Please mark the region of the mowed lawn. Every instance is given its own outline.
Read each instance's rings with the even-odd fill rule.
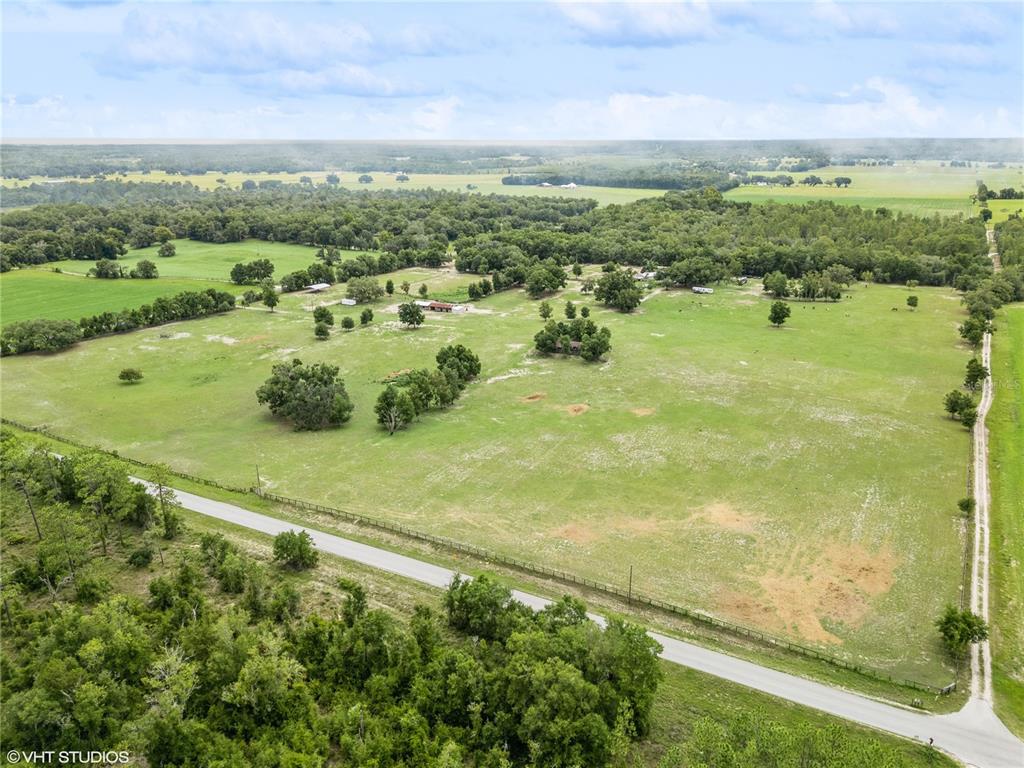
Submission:
[[[848,188],[820,186],[812,187],[796,184],[789,188],[775,187],[742,186],[725,193],[728,200],[762,202],[769,200],[779,202],[802,203],[821,199],[873,209],[883,207],[923,216],[957,214],[972,215],[971,195],[976,192],[978,180],[983,181],[992,191],[1012,186],[1017,189],[1024,187],[1024,173],[1020,165],[996,169],[984,167],[954,168],[930,161],[915,163],[903,162],[894,166],[836,166],[789,174],[797,181],[809,175],[816,175],[823,179],[845,176],[853,181]],[[998,207],[993,200],[990,204],[996,216]]]
[[[0,324],[39,318],[77,320],[82,317],[108,311],[114,312],[152,302],[156,297],[172,295],[187,290],[194,291],[212,287],[222,290],[230,288],[222,283],[188,279],[160,278],[152,280],[123,279],[103,280],[71,274],[60,274],[42,268],[16,270],[0,275]],[[75,262],[91,266],[93,262]]]
[[[993,378],[995,398],[987,420],[990,436],[992,582],[992,600],[991,605],[994,689],[997,709],[1005,723],[1024,738],[1024,305],[1016,304],[1004,308],[997,319],[997,331],[993,338]]]
[[[759,289],[724,288],[705,298],[681,291],[655,294],[629,317],[595,307],[593,317],[613,331],[613,351],[603,364],[535,356],[530,350],[539,304],[510,291],[480,302],[469,315],[433,315],[415,332],[398,327],[393,300],[378,303],[373,326],[314,340],[308,298],[290,296],[275,313],[255,309],[83,343],[62,355],[11,357],[4,362],[3,395],[6,415],[74,438],[233,484],[253,485],[257,463],[265,485],[274,491],[397,521],[606,582],[624,584],[633,565],[634,589],[836,651],[901,675],[943,684],[952,678],[932,625],[944,605],[957,599],[964,539],[955,501],[963,495],[969,440],[965,430],[942,414],[942,395],[959,381],[969,353],[958,344],[959,297],[943,289],[919,289],[921,308],[906,312],[904,288],[858,285],[838,304],[794,303],[792,319],[782,331],[770,327]],[[437,348],[458,341],[479,353],[484,372],[452,410],[426,415],[408,431],[390,437],[376,425],[372,407],[385,376],[399,369],[432,365]],[[296,433],[256,403],[255,392],[274,364],[294,357],[339,365],[357,409],[348,426],[320,433]],[[128,364],[144,370],[143,384],[119,387],[116,373]],[[468,277],[438,272],[439,289]],[[357,316],[360,308],[338,308],[337,316]]]
[[[542,188],[534,186],[504,185],[500,182],[505,173],[452,174],[425,174],[411,173],[407,182],[396,181],[396,174],[382,171],[369,171],[374,181],[366,185],[358,182],[359,173],[336,171],[340,179],[339,187],[354,190],[413,190],[430,189],[491,194],[538,196],[555,196],[597,200],[598,204],[625,203],[644,198],[663,195],[665,190],[612,187],[581,186],[574,190],[564,190],[558,187]],[[309,171],[290,173],[234,173],[221,174],[216,172],[194,175],[171,175],[158,171],[145,174],[138,172],[125,174],[122,178],[126,181],[158,183],[182,183],[188,181],[200,188],[209,190],[225,187],[239,189],[245,180],[261,181],[276,180],[291,184],[299,184],[301,176],[307,176],[316,184],[326,183],[326,177],[332,171]],[[6,188],[54,181],[41,177],[32,177],[26,180],[2,179],[0,183]],[[89,180],[70,180],[84,183]],[[219,183],[217,179],[224,179],[224,184]],[[467,185],[474,185],[475,189],[469,189]]]
[[[217,244],[182,239],[173,241],[176,249],[176,256],[163,258],[158,255],[159,246],[130,250],[117,261],[127,269],[133,268],[140,259],[147,259],[156,264],[161,277],[198,278],[212,280],[229,281],[232,267],[238,262],[247,262],[262,258],[270,260],[275,266],[274,278],[279,278],[287,273],[306,268],[316,261],[317,249],[309,246],[253,240],[248,240],[237,243]],[[66,272],[84,274],[94,265],[92,261],[66,260],[46,265],[46,268],[58,267]],[[360,251],[341,251],[342,258],[353,258]]]

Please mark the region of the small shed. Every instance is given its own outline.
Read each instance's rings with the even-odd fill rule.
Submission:
[[[331,283],[317,283],[306,286],[306,291],[310,293],[319,293],[331,287]]]
[[[343,298],[340,303],[347,306],[353,306],[357,304],[357,300],[350,298]]]
[[[691,290],[693,293],[702,294],[713,294],[714,290],[711,288],[700,286],[693,286]]]

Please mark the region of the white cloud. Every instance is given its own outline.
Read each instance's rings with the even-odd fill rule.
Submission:
[[[455,119],[456,113],[462,102],[455,95],[446,98],[427,102],[412,112],[411,121],[421,135],[441,138],[450,135],[450,130]]]
[[[672,93],[661,95],[616,93],[603,100],[562,100],[549,110],[549,134],[552,138],[609,139],[721,139],[910,136],[961,135],[961,125],[950,125],[943,107],[927,107],[907,86],[879,78],[871,78],[834,95],[834,103],[805,102],[790,105],[773,102],[739,102],[692,93]],[[971,135],[994,135],[992,129]]]
[[[710,5],[702,0],[688,0],[687,2],[561,3],[559,7],[567,20],[585,42],[599,45],[618,46],[669,46],[691,41],[716,38],[718,34]]]
[[[373,41],[372,34],[361,25],[345,21],[325,25],[290,23],[278,15],[262,11],[248,10],[229,13],[217,10],[195,9],[183,14],[178,6],[168,11],[158,8],[132,12],[126,17],[122,36],[96,63],[103,68],[106,63],[140,69],[183,69],[203,74],[266,72],[281,68],[317,68],[363,55]]]

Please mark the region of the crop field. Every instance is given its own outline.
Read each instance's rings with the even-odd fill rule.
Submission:
[[[921,309],[906,312],[904,288],[857,285],[839,304],[796,303],[785,329],[772,329],[758,287],[724,288],[701,298],[682,292],[656,292],[629,317],[594,306],[594,320],[611,328],[613,349],[604,364],[540,357],[531,352],[532,335],[541,327],[536,304],[519,292],[502,293],[476,304],[468,315],[431,315],[420,330],[403,330],[395,318],[395,298],[378,303],[373,325],[315,341],[310,305],[339,297],[286,296],[274,314],[259,308],[87,342],[56,356],[27,355],[5,360],[2,395],[7,416],[146,460],[169,461],[178,469],[238,485],[254,485],[257,463],[266,488],[384,518],[603,581],[624,584],[633,565],[635,590],[835,651],[900,675],[945,685],[952,677],[932,624],[943,606],[957,599],[964,539],[955,503],[963,494],[969,440],[964,429],[942,414],[941,395],[960,380],[968,352],[957,344],[958,298],[944,289],[919,289]],[[372,408],[384,377],[403,368],[430,366],[438,347],[464,342],[480,356],[484,371],[452,410],[428,413],[408,430],[390,437],[375,424]],[[338,430],[298,434],[257,405],[254,393],[275,363],[295,357],[339,365],[357,409],[351,422]],[[459,293],[472,277],[444,271],[409,270],[393,275],[394,282],[427,283],[434,296]],[[143,369],[144,382],[119,388],[116,372],[126,365]],[[590,304],[571,287],[553,301],[558,310],[567,297]],[[336,307],[336,314],[357,317],[361,307]]]
[[[941,166],[936,162],[921,162],[888,166],[826,167],[807,172],[789,174],[796,180],[812,174],[825,179],[843,175],[853,180],[849,188],[820,186],[810,187],[797,184],[789,188],[777,187],[742,186],[725,193],[728,200],[761,202],[768,201],[800,203],[821,199],[868,208],[884,207],[918,215],[972,214],[971,195],[975,193],[977,181],[984,181],[989,188],[995,190],[1010,186],[1020,189],[1024,186],[1024,173],[1020,166],[1000,168],[954,168]],[[1019,209],[1024,201],[990,201],[990,207],[997,216],[995,204],[1016,203]]]
[[[993,376],[995,399],[987,421],[990,432],[992,547],[996,555],[992,561],[992,618],[993,678],[997,709],[1004,722],[1019,735],[1024,735],[1024,306],[1008,305],[997,319],[997,332],[993,338]]]
[[[248,240],[237,243],[217,244],[182,239],[173,241],[176,248],[176,256],[161,258],[157,253],[159,246],[129,250],[126,255],[118,259],[118,263],[130,270],[140,259],[148,259],[157,265],[160,277],[197,278],[229,282],[231,268],[235,263],[246,262],[261,258],[269,259],[275,266],[274,278],[278,278],[287,273],[306,268],[316,261],[317,248],[287,243],[277,243],[258,240]],[[85,274],[93,266],[93,262],[78,260],[65,260],[44,265],[46,269],[56,267],[68,273]],[[360,251],[341,251],[342,258],[353,258]]]
[[[0,275],[0,323],[7,323],[37,318],[77,320],[88,315],[137,307],[158,297],[171,295],[188,290],[202,290],[212,286],[224,291],[226,285],[216,282],[190,279],[160,278],[152,280],[86,278],[76,274],[57,274],[49,268],[16,270]],[[86,268],[94,262],[73,262]]]
[[[531,186],[503,185],[500,180],[505,173],[460,174],[411,174],[408,182],[398,182],[394,173],[371,171],[372,183],[364,184],[358,183],[358,172],[336,172],[340,179],[340,187],[353,190],[368,190],[431,189],[490,194],[541,196],[558,196],[597,200],[598,204],[623,203],[664,194],[664,190],[585,186],[572,190]],[[188,181],[200,188],[211,190],[223,186],[239,189],[244,180],[254,181],[277,180],[292,184],[299,183],[301,176],[309,176],[316,184],[324,183],[329,171],[314,171],[290,173],[235,173],[219,174],[214,172],[198,175],[170,175],[163,172],[156,171],[149,173],[128,173],[121,177],[126,181],[179,183]],[[3,188],[36,183],[51,183],[57,180],[31,176],[28,180],[0,179]],[[77,179],[85,184],[90,179]],[[224,179],[223,185],[217,179]]]

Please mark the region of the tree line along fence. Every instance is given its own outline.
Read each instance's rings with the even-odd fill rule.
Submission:
[[[482,561],[514,569],[527,574],[577,586],[626,601],[628,605],[643,606],[770,647],[828,664],[878,681],[932,694],[944,695],[957,690],[957,679],[943,687],[893,675],[885,671],[844,659],[834,654],[804,645],[634,591],[631,586],[627,589],[497,553],[483,547],[428,533],[397,523],[366,515],[280,495],[256,487],[240,488],[186,473],[170,470],[170,474],[205,486],[242,494],[254,494],[262,498],[299,509],[320,513],[362,526],[374,528],[450,551],[469,555]],[[3,416],[0,422],[86,450],[98,451],[135,466],[153,468],[152,464],[122,455],[116,452],[85,444],[56,434],[44,427],[32,427]]]

